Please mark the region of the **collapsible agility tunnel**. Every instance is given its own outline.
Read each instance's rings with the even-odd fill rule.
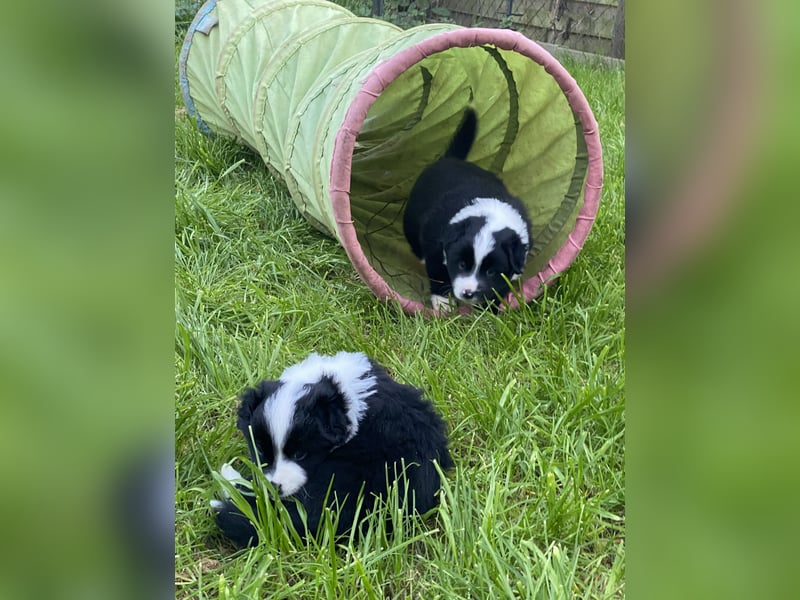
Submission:
[[[405,30],[379,20],[357,17],[338,5],[318,0],[210,0],[201,7],[188,31],[179,61],[180,81],[186,107],[203,131],[234,137],[257,151],[271,170],[284,180],[296,205],[311,224],[340,241],[361,278],[380,299],[398,301],[407,313],[425,309],[429,291],[424,268],[413,254],[402,233],[402,217],[408,194],[419,172],[442,155],[469,105],[478,114],[478,135],[468,160],[499,175],[512,193],[521,198],[531,215],[533,242],[521,288],[525,302],[533,298],[574,260],[589,233],[598,208],[602,179],[602,155],[595,117],[575,81],[547,51],[521,34],[508,30],[465,28],[449,24],[431,24]]]

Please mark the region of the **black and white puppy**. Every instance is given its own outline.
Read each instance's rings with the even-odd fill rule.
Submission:
[[[420,390],[394,381],[383,368],[362,353],[341,352],[333,356],[324,356],[314,353],[303,361],[286,369],[277,381],[265,381],[243,393],[238,414],[238,426],[247,440],[253,462],[261,462],[267,480],[274,484],[281,498],[294,498],[302,504],[307,516],[307,531],[301,520],[295,502],[284,502],[296,530],[302,535],[316,533],[325,505],[332,506],[338,501],[338,533],[345,533],[356,524],[356,500],[363,489],[362,517],[372,509],[377,496],[386,497],[388,487],[397,480],[400,499],[407,498],[408,505],[421,515],[437,505],[440,480],[434,461],[443,469],[452,468],[444,422]],[[227,499],[212,501],[216,521],[225,535],[240,547],[257,543],[257,532],[248,519]],[[246,483],[237,471],[226,463],[220,473],[228,480],[241,485]]]
[[[412,188],[404,215],[404,233],[414,253],[424,263],[430,283],[432,305],[436,309],[449,309],[448,297],[451,293],[460,301],[475,305],[490,303],[495,305],[511,291],[506,279],[512,282],[522,274],[531,245],[530,223],[524,204],[511,194],[497,176],[465,160],[475,140],[477,129],[477,118],[473,109],[469,109],[444,156],[423,171]]]

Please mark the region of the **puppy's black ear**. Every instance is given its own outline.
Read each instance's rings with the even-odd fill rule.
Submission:
[[[251,424],[253,412],[263,403],[265,399],[274,394],[280,386],[279,381],[262,381],[254,388],[250,388],[244,391],[240,397],[241,402],[238,411],[237,427],[244,433],[246,438],[249,439],[248,427]]]
[[[448,247],[462,239],[466,236],[469,225],[468,220],[463,220],[448,226],[443,233],[442,240],[445,252],[447,252]]]
[[[501,246],[506,249],[506,256],[508,259],[508,265],[511,269],[511,272],[515,275],[521,274],[525,269],[525,262],[528,257],[528,247],[524,244],[517,234],[509,229],[505,229],[500,232],[500,237],[499,241]]]
[[[343,445],[347,441],[350,431],[350,424],[347,413],[346,399],[333,380],[327,377],[322,377],[319,381],[311,386],[307,394],[298,401],[297,413],[303,414],[318,424],[321,437],[327,441],[333,446]]]
[[[519,240],[517,240],[511,252],[511,268],[514,269],[514,273],[522,274],[525,269],[525,263],[528,257],[528,247]]]

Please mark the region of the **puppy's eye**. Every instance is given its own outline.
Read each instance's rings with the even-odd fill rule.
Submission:
[[[488,269],[486,272],[487,276],[491,277],[495,275],[497,273],[495,269]]]
[[[288,455],[288,458],[293,461],[300,461],[306,458],[307,454],[306,452],[300,451],[299,450],[293,452]]]
[[[458,263],[458,268],[462,270],[466,270],[467,269],[467,265],[466,261],[463,261],[463,260]]]

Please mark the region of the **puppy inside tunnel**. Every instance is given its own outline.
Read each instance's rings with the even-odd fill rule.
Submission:
[[[284,179],[296,205],[311,224],[340,242],[361,278],[380,299],[398,302],[407,313],[429,309],[428,277],[404,236],[402,222],[408,195],[421,172],[444,154],[468,107],[478,116],[477,135],[467,160],[499,176],[512,194],[522,200],[531,222],[531,247],[521,282],[521,298],[531,300],[575,259],[589,233],[598,208],[602,179],[602,154],[596,121],[577,83],[548,52],[520,34],[509,30],[464,28],[448,24],[425,25],[404,31],[384,21],[357,17],[338,5],[318,0],[209,0],[198,12],[186,36],[179,63],[181,87],[186,107],[203,131],[233,137],[256,150],[273,173]]]

